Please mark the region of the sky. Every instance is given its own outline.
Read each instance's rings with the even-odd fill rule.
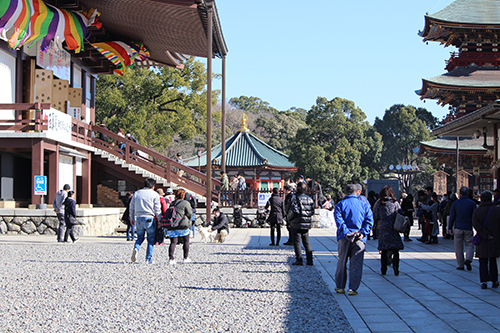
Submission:
[[[287,110],[293,107],[309,109],[316,104],[316,98],[320,96],[331,100],[338,97],[353,101],[367,116],[367,120],[372,124],[376,117],[382,118],[386,109],[395,104],[411,105],[425,108],[441,120],[447,113],[449,108],[437,105],[435,100],[428,100],[424,103],[414,91],[422,88],[422,78],[430,78],[445,73],[445,62],[456,49],[451,46],[446,48],[437,42],[424,43],[417,33],[424,28],[424,17],[426,13],[433,14],[451,4],[454,0],[317,0],[309,1],[287,0],[255,0],[249,1],[215,0],[223,33],[228,49],[226,60],[226,98],[245,96],[257,97],[279,110]],[[221,73],[221,60],[215,59],[213,63],[214,73]],[[214,80],[213,89],[221,89],[221,80]]]

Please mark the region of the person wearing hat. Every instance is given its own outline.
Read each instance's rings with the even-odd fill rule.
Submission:
[[[166,190],[166,194],[165,198],[168,204],[172,203],[175,199],[175,196],[171,188],[167,188]]]
[[[215,237],[214,242],[216,243],[221,242],[219,243],[224,243],[225,239],[229,233],[229,223],[227,218],[225,214],[217,207],[213,209],[214,219],[212,224],[209,228],[208,232],[213,232],[211,231],[217,230],[217,234]]]
[[[349,290],[348,295],[358,295],[357,290],[360,286],[362,275],[364,254],[366,246],[366,236],[369,235],[374,223],[372,211],[370,205],[359,199],[357,195],[357,186],[354,184],[349,184],[344,188],[345,197],[335,207],[334,216],[337,227],[338,259],[335,276],[336,286],[335,291],[338,293],[345,293],[345,288],[347,280],[347,261],[350,260],[349,279]]]

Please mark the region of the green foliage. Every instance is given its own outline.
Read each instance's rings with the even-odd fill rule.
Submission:
[[[290,140],[294,138],[299,128],[304,128],[306,125],[283,112],[278,112],[268,117],[264,115],[257,118],[256,123],[257,127],[256,132],[264,141],[274,148],[288,154],[290,153],[288,145]]]
[[[416,117],[425,122],[426,126],[429,130],[432,130],[439,126],[439,120],[436,116],[435,118],[432,113],[428,111],[424,108],[417,108],[416,111]]]
[[[358,183],[370,178],[378,178],[378,173],[374,167],[379,162],[382,145],[381,137],[366,120],[366,115],[352,101],[336,98],[330,101],[322,97],[318,97],[316,104],[307,114],[306,123],[308,127],[299,129],[296,136],[290,143],[290,158],[298,168],[298,173],[310,176],[320,181],[324,189],[329,190],[341,191],[344,186],[349,183]]]
[[[96,96],[96,123],[106,122],[109,129],[116,132],[120,128],[132,132],[141,144],[161,152],[168,148],[174,135],[178,134],[181,140],[187,140],[206,130],[206,85],[207,81],[205,68],[203,64],[191,58],[185,62],[182,70],[164,67],[157,69],[135,69],[127,70],[127,75],[123,76],[113,75],[100,75],[97,81]],[[217,100],[218,92],[215,91],[213,97],[214,106]]]
[[[268,102],[264,101],[263,102],[260,98],[254,97],[241,96],[237,98],[232,98],[229,100],[229,104],[234,107],[248,113],[259,113],[265,111],[277,112],[278,110],[270,106]]]
[[[420,142],[425,141],[430,139],[428,127],[433,126],[432,123],[427,123],[434,118],[431,113],[426,110],[421,108],[417,110],[415,107],[397,104],[386,110],[383,119],[376,118],[374,124],[374,128],[381,134],[384,145],[380,162],[380,171],[387,171],[388,165],[396,165],[400,164],[411,165],[418,161],[414,150],[420,146]],[[401,188],[406,191],[410,191],[415,174],[409,173],[398,174]],[[419,179],[425,179],[425,176],[420,176]]]

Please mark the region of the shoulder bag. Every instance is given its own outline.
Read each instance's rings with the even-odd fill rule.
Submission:
[[[396,211],[396,216],[394,224],[394,228],[398,233],[402,233],[406,231],[409,225],[409,218],[399,212],[401,209],[401,207],[398,202],[396,205],[397,210]]]

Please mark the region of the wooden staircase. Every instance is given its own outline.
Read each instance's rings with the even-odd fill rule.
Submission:
[[[193,168],[189,167],[156,152],[99,126],[94,125],[92,128],[92,145],[94,148],[94,156],[101,158],[101,163],[104,160],[117,166],[126,173],[130,172],[143,178],[154,178],[159,186],[170,188],[182,187],[197,197],[202,206],[206,203],[207,190],[206,185],[206,175]],[[211,201],[219,202],[219,192],[222,184],[219,180],[212,178]],[[106,141],[96,138],[102,134],[108,137]],[[123,149],[118,148],[123,143]],[[135,154],[130,152],[135,150]]]

